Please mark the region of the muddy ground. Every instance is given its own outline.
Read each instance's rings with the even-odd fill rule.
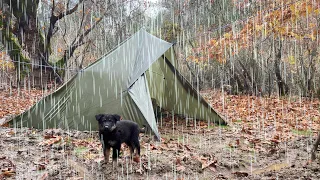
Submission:
[[[152,136],[145,134],[140,134],[140,141],[142,150],[140,162],[131,162],[127,157],[129,153],[128,148],[123,145],[121,157],[117,163],[104,164],[101,145],[99,141],[97,132],[66,131],[59,129],[53,129],[41,130],[24,128],[20,129],[12,129],[5,127],[0,127],[0,179],[137,179],[272,179],[320,179],[320,161],[310,162],[310,152],[315,138],[320,130],[320,100],[295,97],[282,98],[276,97],[236,96],[210,90],[202,92],[203,97],[228,121],[229,126],[218,126],[202,121],[187,121],[181,117],[165,117],[159,121],[159,130],[161,134],[161,142],[154,141]],[[36,90],[0,91],[0,124],[9,117],[23,112],[45,95],[42,91]]]
[[[254,148],[255,144],[247,140],[244,132],[239,132],[235,127],[225,126],[213,126],[201,121],[187,123],[182,119],[177,118],[173,123],[171,116],[163,119],[160,129],[161,135],[161,142],[154,141],[151,135],[140,134],[141,140],[142,153],[140,162],[131,162],[127,157],[129,153],[128,149],[123,145],[124,150],[117,164],[103,164],[102,152],[97,132],[64,131],[60,129],[46,130],[40,130],[24,128],[20,129],[13,129],[0,127],[0,166],[2,173],[2,178],[9,179],[134,179],[252,179],[320,179],[320,161],[310,163],[310,149],[315,137],[309,134],[305,135],[298,135],[288,142],[262,143],[259,148]],[[263,137],[259,137],[260,141],[263,142]]]

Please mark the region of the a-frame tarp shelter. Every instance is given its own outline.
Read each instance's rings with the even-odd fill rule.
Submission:
[[[55,92],[45,97],[28,110],[13,119],[13,126],[24,126],[38,128],[60,128],[84,130],[97,130],[97,122],[94,115],[101,113],[112,113],[121,115],[125,119],[130,119],[136,122],[140,125],[145,125],[150,128],[159,137],[158,130],[152,106],[151,97],[156,99],[160,106],[177,114],[183,114],[189,117],[206,120],[222,124],[226,124],[223,120],[187,81],[183,77],[175,68],[175,59],[172,44],[164,41],[148,33],[143,28],[110,53],[104,56],[80,72]]]

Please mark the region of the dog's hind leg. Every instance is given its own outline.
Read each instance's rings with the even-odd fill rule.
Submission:
[[[137,147],[137,153],[139,157],[140,155],[140,147],[139,142],[137,146],[136,149]]]
[[[134,146],[131,144],[129,145],[128,146],[130,150],[130,158],[132,161],[134,150]]]
[[[133,146],[136,150],[137,155],[140,156],[140,144],[138,139],[135,139],[133,142]]]

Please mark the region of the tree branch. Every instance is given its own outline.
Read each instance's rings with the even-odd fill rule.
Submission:
[[[72,45],[66,50],[64,52],[63,60],[65,61],[67,57],[67,56],[71,57],[76,49],[80,46],[84,44],[84,42],[83,41],[86,36],[101,22],[106,15],[110,12],[106,11],[105,12],[92,26],[83,33],[77,38],[73,41]]]
[[[80,4],[85,0],[79,0],[79,1],[73,8],[68,10],[63,13],[60,13],[57,17],[56,15],[57,20],[59,20],[68,15],[72,14],[73,13],[78,9],[79,5]]]

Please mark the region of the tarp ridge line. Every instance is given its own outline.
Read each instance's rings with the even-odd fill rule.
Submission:
[[[137,54],[136,55],[134,66],[133,68],[135,69],[137,64],[137,62],[139,58],[138,58],[141,54],[142,50],[142,46],[139,46],[139,49]],[[139,77],[136,79],[131,83],[132,79],[131,80],[132,75],[131,74],[130,80],[128,84],[127,91],[139,78]],[[140,39],[138,40],[142,40],[141,39],[139,36]],[[140,77],[142,75],[141,73]],[[142,39],[144,39],[143,37]]]
[[[136,33],[132,35],[128,38],[122,42],[120,43],[116,46],[106,53],[104,54],[94,62],[89,65],[86,67],[80,70],[80,72],[85,70],[97,63],[103,58],[107,56],[111,53],[113,52],[120,47],[125,43],[131,39],[133,38]],[[140,29],[138,32],[141,31]]]

